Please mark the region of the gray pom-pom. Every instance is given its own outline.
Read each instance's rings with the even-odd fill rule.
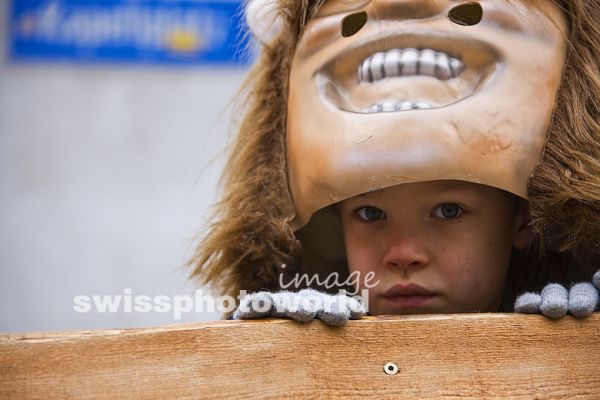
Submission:
[[[593,279],[593,283],[598,290],[600,290],[600,271],[598,271],[594,274]]]
[[[540,312],[540,307],[542,303],[542,299],[540,295],[536,293],[528,292],[518,297],[515,302],[514,308],[516,313],[526,313],[531,314]]]
[[[541,293],[542,303],[540,306],[540,311],[549,318],[555,319],[564,317],[568,311],[568,292],[566,288],[559,284],[549,284],[543,288]]]
[[[598,298],[599,298],[597,289],[590,283],[579,283],[572,286],[569,293],[568,309],[570,314],[578,318],[582,318],[591,315],[594,311],[598,302]]]

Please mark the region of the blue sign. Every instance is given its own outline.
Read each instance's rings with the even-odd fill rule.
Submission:
[[[240,64],[248,61],[247,47],[241,0],[60,0],[12,0],[10,11],[9,36],[9,58],[19,61],[36,60],[43,61],[98,62],[165,63],[192,64],[207,63],[227,63]]]

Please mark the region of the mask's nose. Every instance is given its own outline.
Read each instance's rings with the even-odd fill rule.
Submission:
[[[426,19],[441,15],[444,12],[443,1],[429,0],[340,0],[345,4],[356,7],[357,12],[350,14],[343,19],[342,24],[342,36],[346,37],[354,35],[364,27],[369,22],[392,20],[396,21]]]
[[[366,8],[370,20],[409,20],[431,18],[444,14],[445,4],[448,1],[434,0],[371,0]]]

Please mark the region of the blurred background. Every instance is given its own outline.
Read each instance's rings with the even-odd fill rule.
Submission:
[[[238,0],[0,0],[0,8],[0,230],[0,332],[13,332],[136,327],[219,319],[220,313],[187,313],[178,321],[171,312],[76,313],[73,302],[76,295],[122,295],[127,287],[133,295],[191,295],[198,286],[186,280],[190,270],[184,267],[217,193],[217,185],[230,133],[230,104],[248,68],[249,54],[245,53]]]

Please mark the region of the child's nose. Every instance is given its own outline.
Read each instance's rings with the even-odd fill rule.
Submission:
[[[395,235],[387,244],[383,260],[384,266],[405,269],[416,269],[421,268],[429,264],[429,257],[422,240],[415,234],[408,232],[399,235]]]

